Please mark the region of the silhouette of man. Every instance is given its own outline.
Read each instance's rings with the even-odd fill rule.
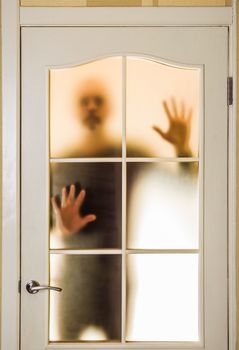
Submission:
[[[62,277],[64,281],[63,291],[64,295],[59,309],[63,316],[59,321],[60,340],[71,341],[82,339],[84,330],[93,325],[105,331],[105,340],[119,340],[121,323],[120,310],[120,263],[117,259],[109,261],[100,255],[96,255],[87,260],[81,257],[77,260],[72,257],[66,258],[64,271],[62,271]],[[112,243],[111,248],[120,248],[120,241],[115,242],[115,246],[110,240],[107,229],[110,220],[115,223],[119,230],[113,224],[108,232],[112,235],[120,235],[121,229],[120,223],[121,211],[121,192],[116,194],[117,188],[121,187],[121,178],[115,179],[113,175],[114,170],[105,171],[105,178],[99,181],[99,169],[97,165],[84,163],[85,171],[79,170],[79,179],[80,185],[79,190],[74,181],[66,182],[75,177],[68,173],[62,174],[68,187],[64,186],[61,191],[61,201],[54,195],[51,199],[52,205],[55,215],[55,226],[63,241],[73,237],[78,239],[75,248],[84,247],[93,249],[108,247],[106,242]],[[85,130],[85,135],[80,147],[70,153],[68,157],[121,157],[121,145],[108,137],[106,130],[107,120],[110,114],[111,106],[109,95],[105,86],[101,81],[92,79],[85,82],[81,90],[76,95],[76,111],[81,125]],[[186,157],[193,156],[189,144],[192,114],[192,110],[187,111],[183,102],[180,109],[173,98],[170,106],[168,102],[163,101],[163,107],[169,122],[169,126],[166,132],[156,125],[151,128],[163,138],[174,146],[176,155]],[[86,195],[85,185],[94,172],[91,182],[97,184],[88,203],[89,213],[83,211]],[[128,149],[128,154],[132,152],[134,156],[145,157],[150,156],[139,147],[135,146]],[[99,206],[97,214],[92,209],[97,206],[93,200],[97,200]],[[104,201],[109,203],[105,210],[100,211]],[[102,285],[102,279],[105,279],[105,288],[97,289],[97,286]],[[101,228],[97,227],[96,222],[101,220]],[[89,228],[96,227],[93,234]],[[74,173],[74,165],[69,172]],[[88,236],[84,234],[89,229]],[[109,190],[109,184],[113,184]],[[114,205],[118,201],[120,205]],[[91,242],[91,236],[95,238]],[[76,270],[73,274],[72,269]]]

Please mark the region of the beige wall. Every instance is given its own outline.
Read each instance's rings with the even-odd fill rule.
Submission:
[[[23,6],[230,6],[232,0],[20,0],[20,5]],[[239,292],[239,258],[237,261],[238,287]],[[1,173],[2,175],[2,163],[0,159],[0,178],[2,182]],[[0,80],[1,78],[1,54],[0,56]],[[0,87],[0,105],[2,105],[1,96],[1,84]],[[2,140],[0,135],[0,148],[2,151]],[[0,132],[2,129],[2,119],[0,119]],[[0,196],[2,199],[2,186],[0,186]],[[2,207],[0,201],[0,218],[2,213]],[[238,110],[239,108],[239,88],[238,90]],[[239,336],[239,323],[238,321],[237,331]],[[238,301],[237,308],[239,312],[239,296]],[[238,75],[237,82],[239,87],[239,73]],[[237,10],[238,16],[239,20],[239,5]],[[239,238],[237,244],[237,249],[239,249]],[[239,181],[238,184],[238,189],[237,193],[239,194]],[[237,350],[239,350],[239,342],[237,345]],[[238,25],[238,37],[239,35],[239,23]],[[238,153],[238,165],[239,163],[239,151]],[[238,219],[239,217],[239,205],[238,207]],[[1,251],[1,239],[0,241],[0,253]],[[1,277],[1,268],[0,270],[0,279]],[[239,44],[238,46],[238,54],[239,52]],[[1,287],[0,289],[0,297],[1,295]],[[0,31],[1,29],[1,23],[0,25]],[[0,43],[1,46],[1,40]],[[1,323],[1,317],[0,320]]]

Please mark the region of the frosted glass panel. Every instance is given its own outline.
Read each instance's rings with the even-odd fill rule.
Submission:
[[[104,157],[121,156],[121,136],[122,114],[122,57],[113,57],[92,62],[74,67],[62,69],[50,69],[50,151],[51,157]]]
[[[149,59],[145,59],[137,57],[127,57],[127,76],[126,105],[127,115],[126,119],[127,127],[127,155],[130,157],[146,157],[151,156],[155,157],[196,156],[198,153],[198,127],[200,98],[200,69],[179,68],[160,63]]]
[[[179,163],[177,162],[141,163],[133,162],[127,164],[127,247],[133,249],[179,249],[198,248],[199,232],[199,209],[198,186],[198,162]]]
[[[53,163],[51,166],[51,195],[55,197],[57,207],[54,211],[51,205],[50,248],[54,249],[61,248],[73,249],[80,248],[92,249],[101,248],[121,248],[121,200],[122,196],[121,191],[121,163]],[[74,211],[74,208],[83,190],[85,191],[85,197]],[[71,184],[75,186],[74,194],[70,200]],[[63,201],[64,197],[63,188],[65,188],[67,200]]]
[[[50,281],[52,285],[60,286],[62,289],[62,293],[50,292],[50,341],[117,341],[120,339],[121,329],[121,255],[71,255],[51,254],[50,258],[51,268],[50,272],[51,276]]]
[[[129,341],[199,341],[198,328],[198,254],[166,254],[158,255],[154,254],[150,255],[146,254],[134,254],[128,256],[127,260],[128,264],[128,278],[127,293],[128,299],[127,320],[126,339]]]
[[[100,59],[66,68],[51,69],[49,74],[50,188],[50,278],[49,283],[63,289],[61,293],[50,292],[49,315],[49,342],[150,342],[199,341],[199,269],[198,264],[199,248],[199,122],[201,115],[201,68],[178,67],[158,62],[150,58],[129,56]],[[122,232],[126,223],[126,244],[122,244]],[[126,295],[121,281],[126,279]],[[122,224],[122,209],[126,217]],[[122,256],[127,258],[121,267]]]

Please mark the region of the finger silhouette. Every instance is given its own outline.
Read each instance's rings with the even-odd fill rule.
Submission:
[[[53,208],[55,212],[55,213],[59,213],[60,209],[59,207],[55,196],[53,196],[52,198],[51,196],[51,201]]]
[[[164,100],[163,102],[163,106],[167,116],[170,121],[174,120],[173,119],[172,115],[169,109],[167,102]]]
[[[87,224],[96,220],[96,215],[92,214],[90,214],[86,215],[86,216],[82,218],[82,227],[86,226]]]
[[[81,207],[82,204],[84,200],[86,194],[85,190],[81,190],[76,199],[75,204],[78,208]]]
[[[73,202],[75,198],[75,186],[73,183],[70,187],[70,189],[67,201],[70,203],[74,203]]]
[[[188,114],[187,122],[188,120],[188,123],[192,124],[191,123],[193,111],[191,107]]]
[[[154,130],[158,133],[164,138],[168,137],[167,136],[167,135],[160,127],[156,126],[152,126],[153,130]]]
[[[187,119],[185,117],[185,104],[183,100],[181,103],[181,119],[183,120]]]
[[[61,207],[65,207],[66,206],[67,198],[67,191],[66,187],[64,187],[62,188],[61,197]]]
[[[175,99],[176,98],[172,98],[172,105],[174,114],[174,118],[177,119],[178,119],[179,116],[178,115],[177,105]]]

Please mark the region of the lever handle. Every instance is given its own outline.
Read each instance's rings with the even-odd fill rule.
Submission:
[[[26,286],[26,290],[31,294],[35,294],[39,292],[41,290],[51,290],[59,292],[63,291],[61,290],[63,289],[58,287],[52,286],[50,286],[40,285],[39,282],[38,282],[34,280],[31,280],[27,282]]]

